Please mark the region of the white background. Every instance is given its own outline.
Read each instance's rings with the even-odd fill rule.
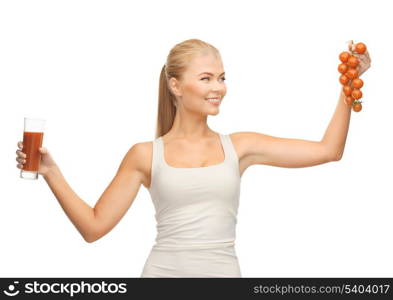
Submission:
[[[341,161],[307,168],[284,168],[262,165],[251,166],[243,175],[237,229],[236,249],[243,277],[280,277],[393,276],[392,209],[392,125],[391,60],[393,22],[387,1],[200,1],[0,1],[0,116],[2,139],[0,150],[0,244],[0,276],[46,276],[139,277],[155,238],[154,208],[147,190],[142,185],[131,208],[117,226],[103,238],[91,244],[86,243],[67,217],[42,177],[35,181],[20,179],[15,159],[18,141],[23,138],[23,116],[35,116],[47,119],[44,141],[70,185],[81,198],[93,207],[115,174],[124,155],[134,143],[154,140],[157,112],[159,74],[169,52],[174,45],[189,38],[199,38],[220,49],[226,73],[228,92],[217,116],[209,116],[208,123],[213,130],[226,134],[238,131],[254,131],[281,137],[321,140],[336,107],[341,87],[338,81],[338,54],[346,49],[348,39],[367,44],[372,61],[372,67],[363,75],[363,111],[352,114],[344,155]]]

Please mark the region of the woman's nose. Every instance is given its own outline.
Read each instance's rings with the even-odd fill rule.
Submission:
[[[215,83],[214,84],[212,90],[212,92],[222,92],[226,89],[225,88],[222,84],[222,83],[217,82]]]

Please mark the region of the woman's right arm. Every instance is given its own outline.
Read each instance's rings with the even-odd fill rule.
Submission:
[[[69,185],[58,167],[56,165],[46,173],[43,177],[52,191],[61,206],[68,217],[87,242],[93,242],[94,234],[97,226],[93,207],[91,207],[78,196]]]
[[[137,194],[143,179],[143,174],[141,166],[143,151],[141,144],[137,143],[131,147],[125,156],[114,178],[97,202],[94,208],[91,207],[78,196],[69,185],[56,164],[51,167],[42,175],[60,204],[66,214],[85,240],[90,243],[96,241],[107,233],[119,222],[131,205]],[[46,155],[50,155],[45,148]]]

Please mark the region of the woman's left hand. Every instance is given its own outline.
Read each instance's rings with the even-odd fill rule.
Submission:
[[[352,40],[348,42],[348,49],[353,52],[351,53],[358,58],[360,62],[357,68],[357,69],[359,73],[359,77],[368,69],[370,68],[371,64],[371,59],[367,49],[366,52],[362,54],[359,54],[355,52],[355,45],[353,42],[353,40]]]

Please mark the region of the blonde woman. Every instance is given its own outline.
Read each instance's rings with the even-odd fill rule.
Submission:
[[[87,242],[92,243],[110,232],[131,206],[142,184],[149,191],[156,210],[157,232],[156,242],[153,246],[142,271],[141,277],[242,277],[235,249],[235,236],[240,190],[241,176],[250,165],[261,164],[291,168],[312,166],[340,160],[343,153],[350,120],[351,108],[344,103],[344,95],[340,95],[336,110],[324,136],[321,141],[281,138],[254,132],[237,132],[229,134],[222,134],[211,129],[207,123],[207,116],[218,114],[226,94],[225,73],[219,51],[212,45],[197,39],[190,39],[175,45],[171,50],[161,71],[159,91],[157,129],[154,141],[134,144],[125,155],[115,176],[93,208],[83,201],[68,184],[57,165],[46,148],[40,148],[41,160],[39,172],[44,178],[68,217]],[[361,55],[360,74],[370,67],[370,59],[368,53]],[[18,168],[22,168],[26,155],[17,149]],[[17,146],[22,150],[22,141]]]

